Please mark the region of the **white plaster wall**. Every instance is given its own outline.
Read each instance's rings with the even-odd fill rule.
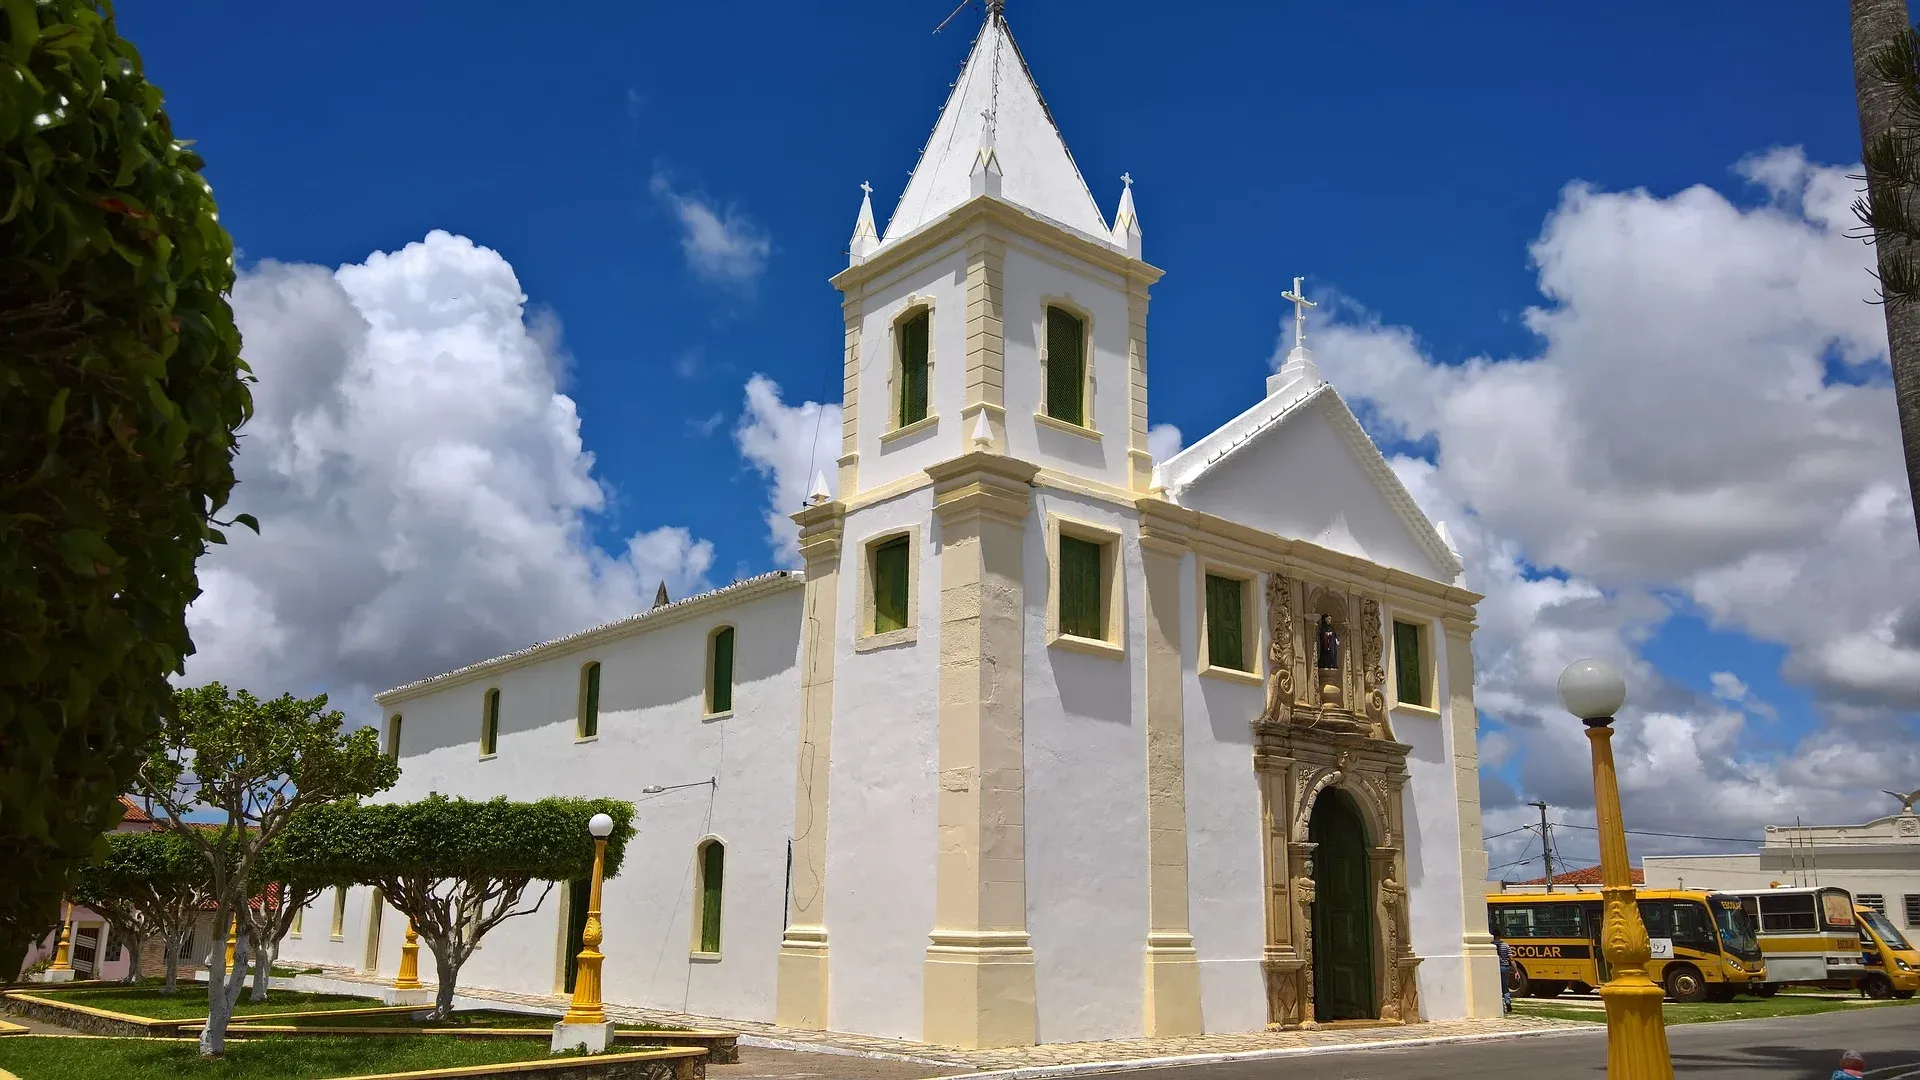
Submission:
[[[1181,631],[1189,866],[1190,924],[1199,958],[1203,1021],[1208,1032],[1262,1031],[1267,1019],[1264,980],[1260,966],[1265,940],[1264,879],[1259,788],[1253,768],[1251,722],[1264,708],[1264,689],[1197,673],[1201,595],[1196,557],[1188,555],[1182,564]],[[1264,658],[1268,646],[1265,616],[1249,621],[1261,629],[1256,655]],[[1265,596],[1265,577],[1256,582],[1256,596]]]
[[[1142,983],[1147,923],[1147,858],[1144,697],[1144,597],[1135,517],[1108,504],[1048,491],[1037,493],[1025,540],[1024,723],[1026,780],[1024,808],[1029,930],[1035,955],[1038,1035],[1041,1042],[1140,1037],[1143,1019]],[[1051,579],[1045,548],[1045,521],[1053,512],[1123,532],[1120,564],[1125,575],[1123,633],[1125,656],[1117,659],[1048,647],[1045,618]]]
[[[1452,728],[1444,712],[1438,717],[1395,708],[1389,718],[1396,740],[1411,747],[1406,763],[1408,774],[1403,811],[1409,925],[1412,950],[1423,959],[1417,973],[1423,1012],[1429,1021],[1465,1017],[1469,976],[1464,950],[1464,933],[1485,928],[1484,909],[1470,913],[1464,906],[1460,860],[1461,842],[1459,795],[1455,779]],[[1437,674],[1435,700],[1444,704],[1451,699],[1446,639],[1436,624],[1426,638],[1436,654],[1432,668]]]
[[[1815,867],[1804,867],[1797,873],[1789,867],[1764,865],[1759,854],[1704,856],[1646,856],[1642,862],[1647,888],[1679,888],[1721,890],[1749,890],[1769,888],[1776,880],[1786,887],[1807,884],[1842,888],[1857,897],[1864,893],[1884,896],[1887,916],[1897,926],[1920,929],[1920,925],[1905,921],[1905,896],[1920,895],[1920,865],[1907,853],[1876,852],[1846,853],[1825,851],[1816,856]]]
[[[404,717],[400,782],[382,800],[411,801],[433,791],[464,797],[610,796],[636,801],[636,831],[621,874],[604,887],[606,1000],[712,1015],[771,1020],[776,958],[783,925],[787,842],[792,819],[802,593],[797,576],[792,586],[770,596],[714,607],[691,617],[494,675],[457,683],[394,706]],[[556,887],[536,912],[509,920],[490,933],[461,973],[464,984],[523,993],[553,993],[559,980],[564,919],[563,889]],[[720,961],[691,961],[693,858],[696,844],[710,834],[727,842]],[[326,940],[332,893],[323,894],[309,910],[300,941],[287,941],[287,960],[360,965],[365,954],[368,889],[354,889],[340,942]],[[736,626],[734,713],[724,719],[702,720],[707,634],[723,622]],[[579,669],[589,659],[602,662],[599,736],[583,743],[575,739]],[[502,702],[497,756],[480,761],[478,743],[484,691],[499,686]],[[379,970],[396,971],[405,918],[390,910],[383,920]],[[641,788],[703,781],[713,776],[718,784],[644,796]],[[422,974],[430,979],[431,956],[423,951]]]
[[[935,921],[940,597],[939,551],[930,487],[850,514],[846,521],[835,640],[834,714],[828,784],[827,920],[830,953],[829,1024],[836,1029],[918,1040],[923,1030],[923,957]],[[909,526],[919,530],[917,641],[856,653],[854,637],[866,574],[865,541]],[[796,879],[794,889],[822,887],[819,883]]]
[[[962,244],[952,240],[918,257],[868,287],[862,301],[858,420],[859,486],[869,490],[920,472],[930,465],[965,452],[960,412],[965,400],[966,346],[966,260]],[[893,323],[898,316],[922,300],[931,300],[929,410],[938,422],[915,433],[884,443],[881,437],[894,428],[896,346]],[[831,472],[831,461],[821,466]]]
[[[1450,581],[1423,550],[1403,520],[1381,496],[1372,479],[1340,433],[1330,423],[1324,411],[1344,407],[1329,396],[1308,407],[1312,411],[1289,418],[1219,462],[1179,495],[1181,504],[1282,536],[1306,540],[1327,548],[1432,579]]]
[[[1118,277],[1081,264],[1070,270],[1067,255],[1040,253],[1016,236],[1007,240],[1004,268],[1004,397],[1009,452],[1014,456],[1066,473],[1125,488],[1130,484],[1127,455],[1130,423],[1128,344],[1129,330],[1125,283]],[[1038,351],[1044,339],[1044,309],[1048,300],[1065,300],[1089,314],[1092,325],[1093,352],[1089,359],[1093,382],[1091,423],[1102,434],[1099,442],[1039,424],[1033,417],[1044,409],[1045,387]]]

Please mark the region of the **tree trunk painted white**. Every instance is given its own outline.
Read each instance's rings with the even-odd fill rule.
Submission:
[[[136,936],[132,936],[128,938],[127,949],[129,964],[128,973],[123,981],[130,983],[136,983],[141,977],[141,949],[142,939]]]
[[[184,931],[174,931],[165,937],[165,954],[163,958],[164,972],[164,983],[162,992],[168,995],[177,991],[178,956],[184,944]]]
[[[201,1056],[218,1056],[224,1053],[224,1038],[238,999],[245,986],[246,972],[250,951],[249,932],[243,921],[238,929],[233,970],[227,970],[224,946],[217,944],[209,960],[209,1017],[198,1041]],[[228,911],[223,907],[219,914],[222,920],[215,925],[226,926]]]
[[[255,949],[253,965],[253,977],[250,1001],[262,1002],[268,1000],[270,969],[272,961],[272,951],[266,948]]]

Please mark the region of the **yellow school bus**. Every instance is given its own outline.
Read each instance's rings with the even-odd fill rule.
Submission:
[[[1738,898],[1699,890],[1638,890],[1638,905],[1654,949],[1648,973],[1674,1001],[1730,1000],[1737,991],[1755,989],[1766,983],[1766,966],[1751,924]],[[1512,990],[1521,996],[1554,997],[1571,986],[1583,990],[1602,984],[1608,976],[1600,947],[1602,898],[1599,892],[1558,892],[1537,894],[1495,893],[1488,895],[1490,931],[1508,944],[1513,959]]]
[[[1912,998],[1920,986],[1920,951],[1878,910],[1856,905],[1855,913],[1860,925],[1863,962],[1868,970],[1858,985],[1868,997],[1882,999],[1890,997],[1902,999]]]
[[[1769,994],[1788,984],[1851,990],[1868,974],[1862,960],[1862,942],[1851,896],[1846,890],[1828,886],[1812,886],[1733,891],[1726,894],[1740,899],[1754,926],[1767,963],[1769,980],[1762,992]]]

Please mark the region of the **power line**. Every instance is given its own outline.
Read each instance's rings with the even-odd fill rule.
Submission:
[[[1750,838],[1736,838],[1626,829],[1625,833],[1629,835],[1649,836],[1739,843],[1762,844],[1761,840]],[[1585,831],[1598,832],[1597,827],[1561,822],[1561,827],[1580,829]]]

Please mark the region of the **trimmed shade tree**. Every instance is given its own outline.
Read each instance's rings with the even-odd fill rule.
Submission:
[[[234,278],[231,238],[219,224],[199,156],[178,138],[134,47],[118,35],[110,3],[99,0],[9,0],[0,7],[0,308],[0,748],[0,969],[11,977],[32,935],[53,918],[72,872],[119,819],[118,802],[172,698],[168,680],[192,651],[184,611],[199,592],[194,565],[208,543],[225,542],[214,520],[234,485],[235,430],[251,415],[249,379],[228,297]]]
[[[200,855],[177,836],[166,831],[114,832],[103,837],[100,852],[76,871],[71,888],[71,899],[108,917],[116,934],[125,939],[130,955],[129,982],[139,979],[143,942],[157,938],[166,952],[168,991],[173,988],[181,939],[206,895],[207,868]]]
[[[301,811],[287,826],[284,843],[311,875],[340,883],[377,885],[387,902],[407,917],[435,958],[438,986],[434,1016],[442,1020],[450,1014],[459,971],[485,935],[507,919],[539,910],[557,881],[581,880],[591,874],[595,845],[587,827],[592,815],[605,812],[615,823],[605,853],[604,877],[616,876],[633,831],[631,803],[609,799],[549,798],[533,802],[473,801],[434,795],[414,803],[375,805],[328,804]],[[538,882],[539,894],[528,904],[527,893]]]

